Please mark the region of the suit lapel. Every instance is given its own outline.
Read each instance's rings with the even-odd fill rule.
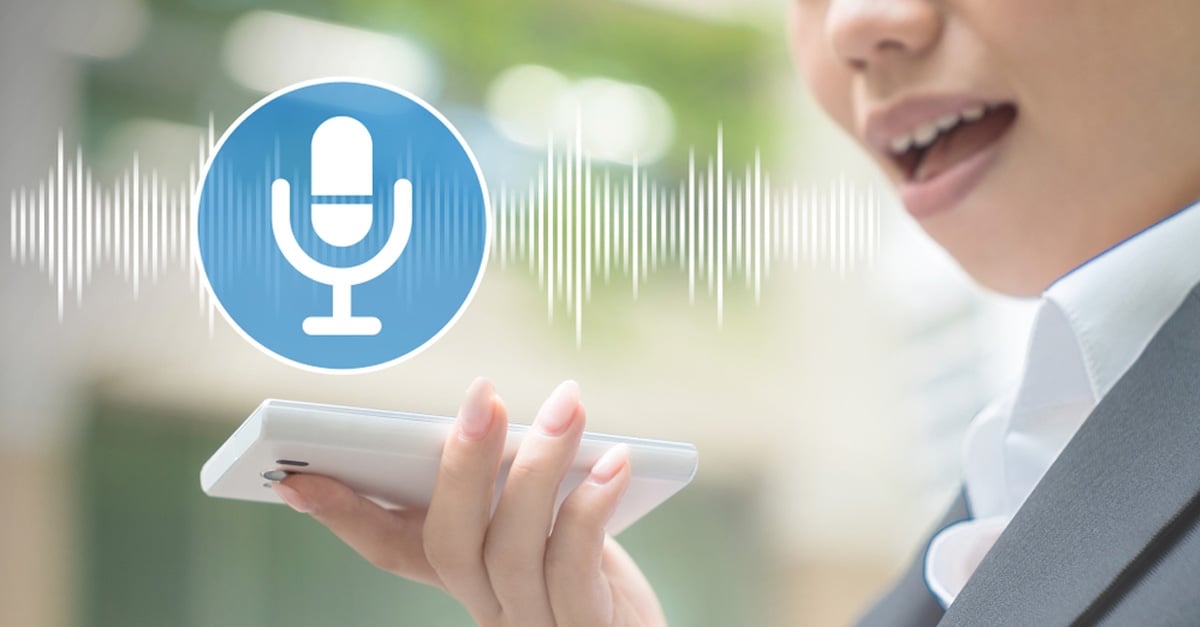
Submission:
[[[942,625],[1066,625],[1093,614],[1120,574],[1125,579],[1147,559],[1146,546],[1200,493],[1200,286],[1194,290],[1153,339],[1140,358],[1095,409],[1019,511],[945,615]]]

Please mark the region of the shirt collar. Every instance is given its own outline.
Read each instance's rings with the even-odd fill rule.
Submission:
[[[1106,395],[1120,377],[1129,369],[1164,322],[1200,280],[1200,205],[1200,201],[1155,224],[1104,252],[1056,281],[1043,294],[1044,306],[1054,306],[1068,326],[1094,403]],[[1036,358],[1038,331],[1054,331],[1035,328],[1044,320],[1039,314],[1030,345],[1030,361]]]
[[[1200,281],[1200,202],[1146,229],[1059,279],[1043,293],[1031,330],[1023,372],[1014,391],[986,408],[971,425],[964,443],[964,477],[973,511],[979,516],[1012,516],[1094,407],[1132,365],[1169,315],[1184,301],[1191,287]]]
[[[957,556],[935,555],[933,543],[928,552],[926,576],[934,592],[952,590],[943,583],[956,581],[944,564],[966,568],[968,577],[976,561],[970,556],[984,553],[1027,498],[1101,398],[1134,363],[1154,335],[1200,279],[1200,202],[1142,231],[1062,277],[1044,291],[1030,335],[1025,369],[1015,393],[986,408],[972,423],[964,443],[964,478],[974,520],[959,531]],[[952,594],[940,595],[943,605],[953,599]]]

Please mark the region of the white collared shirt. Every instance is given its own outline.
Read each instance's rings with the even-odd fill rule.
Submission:
[[[983,410],[973,421],[964,440],[963,463],[966,496],[973,518],[947,527],[933,538],[925,555],[925,578],[930,590],[945,608],[951,604],[981,560],[1095,406],[1132,365],[1149,341],[1200,280],[1200,203],[1196,203],[1128,239],[1059,279],[1043,292],[1032,327],[1023,374],[1015,389]]]

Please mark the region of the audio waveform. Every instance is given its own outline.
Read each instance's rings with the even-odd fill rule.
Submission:
[[[170,182],[153,170],[147,173],[135,153],[131,166],[110,181],[98,181],[84,161],[81,147],[76,147],[73,160],[65,153],[62,132],[58,136],[56,165],[49,168],[46,178],[36,185],[12,191],[9,214],[10,258],[21,266],[36,264],[56,293],[58,319],[63,321],[65,301],[72,292],[77,305],[82,305],[84,289],[97,267],[105,263],[129,281],[137,298],[146,279],[154,281],[167,272],[187,270],[190,285],[209,312],[210,326],[213,312],[193,261],[194,231],[193,192],[214,144],[211,119],[206,137],[198,143],[196,157],[186,181]]]
[[[672,185],[651,180],[635,160],[628,171],[614,175],[607,169],[595,170],[590,156],[581,150],[581,130],[578,124],[570,147],[556,152],[553,137],[548,143],[546,163],[524,190],[501,187],[492,203],[496,218],[491,254],[504,270],[512,263],[524,264],[546,292],[547,315],[552,319],[558,306],[573,316],[577,343],[581,341],[584,307],[591,297],[593,281],[601,277],[608,283],[615,272],[628,279],[635,299],[653,271],[673,264],[687,275],[689,302],[694,303],[699,283],[714,297],[718,327],[723,324],[727,281],[741,280],[752,289],[757,303],[773,263],[845,272],[874,263],[879,249],[881,198],[872,188],[857,189],[840,177],[824,186],[776,185],[762,168],[760,152],[742,169],[726,169],[722,129],[718,129],[715,154],[698,163],[694,148],[689,154],[687,179]]]
[[[535,179],[522,187],[501,186],[492,190],[493,225],[490,261],[504,271],[520,268],[535,276],[545,293],[548,318],[561,308],[573,319],[577,344],[582,342],[584,313],[595,282],[628,281],[635,300],[657,272],[669,269],[686,274],[690,303],[703,291],[715,300],[717,325],[723,324],[727,289],[737,281],[753,291],[757,303],[774,266],[807,267],[841,274],[874,264],[879,249],[881,198],[873,189],[856,187],[839,177],[822,185],[779,184],[771,179],[756,151],[753,163],[729,168],[725,161],[722,130],[718,129],[714,154],[700,158],[690,150],[686,179],[676,182],[654,181],[637,162],[621,168],[596,164],[582,148],[580,126],[567,147],[557,149],[552,137]],[[134,296],[165,275],[185,272],[211,327],[215,310],[195,264],[194,194],[215,143],[211,118],[205,138],[201,139],[186,181],[169,181],[143,166],[135,154],[130,168],[108,181],[97,180],[78,147],[69,156],[59,133],[56,160],[40,183],[10,192],[9,225],[10,260],[22,266],[37,266],[55,294],[59,321],[70,296],[81,307],[85,288],[97,267],[106,266],[130,282]]]

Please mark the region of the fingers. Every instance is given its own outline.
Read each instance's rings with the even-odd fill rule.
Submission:
[[[611,625],[614,621],[614,598],[602,566],[606,537],[604,528],[628,485],[631,475],[628,459],[628,446],[621,444],[610,449],[593,467],[587,479],[571,493],[561,506],[545,556],[546,581],[556,621],[561,625]]]
[[[479,624],[492,624],[500,614],[501,607],[491,588],[483,556],[495,485],[507,431],[507,417],[503,404],[496,396],[490,382],[478,378],[469,388],[452,433],[446,442],[432,500],[424,522],[424,552],[446,591],[465,605]]]
[[[433,585],[440,585],[440,581],[425,557],[421,539],[422,513],[414,511],[390,511],[359,495],[340,482],[322,476],[303,474],[293,474],[273,486],[275,490],[294,510],[309,514],[362,556],[379,568],[414,580]]]
[[[533,627],[556,625],[546,585],[543,561],[559,488],[575,456],[583,430],[585,418],[583,409],[579,402],[579,387],[574,381],[568,381],[559,385],[541,407],[512,464],[487,536],[484,556],[493,589],[504,611],[505,617],[511,624]]]
[[[554,521],[558,491],[577,452],[586,420],[577,385],[571,381],[560,384],[541,407],[510,468],[494,514],[491,507],[507,434],[507,414],[488,381],[479,378],[471,385],[443,451],[433,496],[428,511],[388,511],[333,479],[296,473],[274,487],[295,510],[309,513],[376,566],[408,578],[440,586],[466,606],[478,624],[539,627],[609,625],[618,618],[614,602],[614,583],[606,577],[605,526],[630,480],[627,446],[615,446],[594,465],[587,479],[568,496]]]

